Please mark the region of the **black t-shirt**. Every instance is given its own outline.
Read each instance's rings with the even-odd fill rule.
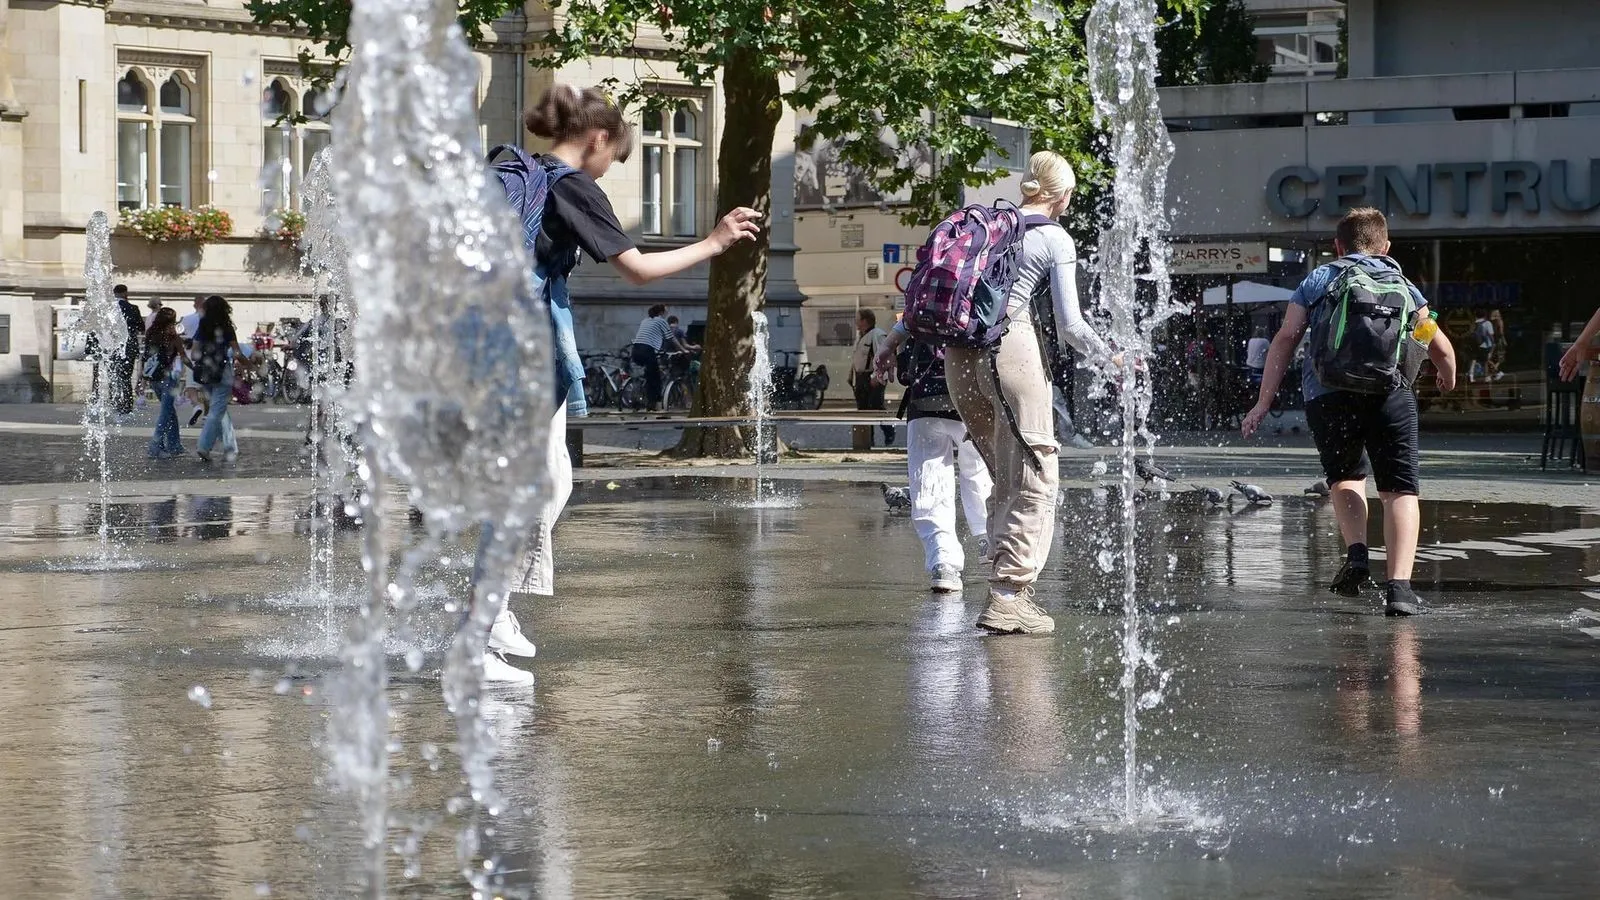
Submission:
[[[563,261],[554,258],[560,248],[577,248],[597,262],[604,262],[634,247],[634,243],[621,226],[605,193],[589,175],[579,171],[564,176],[552,186],[535,252],[538,260],[546,265]],[[539,157],[537,161],[547,166],[551,164],[547,157]]]

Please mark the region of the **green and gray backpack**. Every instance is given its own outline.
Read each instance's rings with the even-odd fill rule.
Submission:
[[[1402,362],[1416,307],[1411,285],[1395,262],[1387,257],[1370,257],[1386,265],[1382,270],[1362,265],[1356,259],[1347,257],[1331,263],[1337,270],[1325,293],[1310,308],[1310,333],[1307,354],[1318,381],[1327,389],[1384,395],[1406,384]]]

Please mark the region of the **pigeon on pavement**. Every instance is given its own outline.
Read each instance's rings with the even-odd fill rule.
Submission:
[[[1172,480],[1171,474],[1167,471],[1142,458],[1135,458],[1134,465],[1136,474],[1147,483],[1157,480],[1168,482]]]
[[[1319,480],[1304,490],[1304,495],[1325,499],[1330,496],[1329,486],[1323,481]]]
[[[909,492],[909,487],[891,487],[885,483],[880,484],[885,503],[889,512],[897,514],[910,514],[912,503]]]
[[[1273,496],[1255,485],[1235,480],[1230,485],[1252,505],[1270,505],[1273,501]]]

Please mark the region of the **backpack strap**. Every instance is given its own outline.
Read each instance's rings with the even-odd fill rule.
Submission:
[[[1042,472],[1043,463],[1039,455],[1023,435],[1014,410],[1001,387],[1001,381],[998,369],[998,353],[999,347],[997,343],[987,354],[991,373],[994,380],[996,394],[1011,430],[1019,445],[1027,451],[1025,458],[1036,471]]]
[[[536,164],[531,156],[519,146],[512,144],[501,144],[491,148],[486,157],[486,164],[493,165],[496,159],[503,151],[511,153],[522,163],[525,168],[531,170]]]

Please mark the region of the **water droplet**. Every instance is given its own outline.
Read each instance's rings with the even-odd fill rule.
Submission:
[[[708,753],[719,753],[722,747],[722,741],[716,738],[708,738],[706,745]]]
[[[424,662],[424,654],[419,648],[410,648],[405,655],[405,659],[408,670],[414,673],[420,671]]]
[[[1096,560],[1099,567],[1103,573],[1109,574],[1113,572],[1115,567],[1114,556],[1109,550],[1103,549],[1096,554]]]
[[[200,685],[195,685],[190,688],[187,693],[188,699],[206,709],[212,708],[212,697],[208,689]]]
[[[255,884],[254,890],[255,896],[263,898],[270,897],[272,892],[269,884],[265,882]]]
[[[293,685],[292,679],[285,677],[278,680],[274,687],[274,692],[279,695],[285,695],[290,691]]]

